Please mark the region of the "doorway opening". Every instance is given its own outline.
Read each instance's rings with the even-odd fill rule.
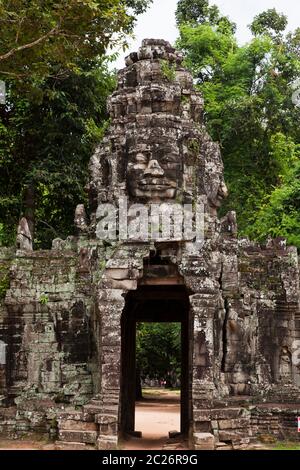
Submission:
[[[121,405],[120,428],[122,435],[136,435],[140,431],[145,434],[145,430],[150,427],[154,419],[158,419],[162,433],[168,438],[169,431],[177,431],[183,436],[188,436],[191,412],[190,407],[190,384],[191,376],[189,366],[191,362],[189,343],[190,330],[189,307],[189,296],[184,285],[168,286],[144,286],[127,294],[125,307],[122,318],[122,346]],[[169,357],[164,364],[151,364],[158,361],[161,355],[155,353],[155,349],[159,347],[159,342],[162,350],[167,351],[168,347],[174,347],[174,351],[169,351]],[[153,356],[149,358],[146,351],[136,350],[142,346],[139,336],[143,332],[147,334],[148,347]],[[164,420],[160,413],[164,411],[178,414],[170,419],[170,429],[167,429],[168,423],[162,424]],[[141,412],[148,423],[140,429],[143,418]],[[155,408],[156,418],[153,413],[150,420],[151,406]],[[175,364],[168,365],[168,360],[175,360]],[[142,399],[140,395],[143,386]],[[163,337],[169,335],[168,339]]]

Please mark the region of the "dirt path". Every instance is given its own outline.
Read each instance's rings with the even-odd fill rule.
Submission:
[[[41,450],[43,451],[56,450],[55,447],[54,443],[50,443],[46,441],[23,440],[17,439],[19,440],[8,440],[4,439],[3,441],[1,438],[0,443],[0,451],[9,450]]]
[[[187,449],[187,443],[179,439],[169,439],[168,435],[169,431],[180,431],[180,399],[179,395],[173,392],[163,391],[156,391],[154,392],[145,394],[145,400],[136,403],[136,412],[135,416],[136,424],[135,429],[142,432],[142,438],[130,438],[122,443],[122,449],[127,450],[155,450],[168,449],[172,450]]]

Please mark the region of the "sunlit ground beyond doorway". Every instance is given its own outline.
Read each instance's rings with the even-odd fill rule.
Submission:
[[[136,429],[141,431],[144,439],[152,439],[167,438],[170,431],[180,431],[180,392],[176,392],[167,390],[144,390],[143,393],[144,400],[136,402],[135,415]]]
[[[178,449],[183,449],[187,448],[187,442],[184,442],[181,436],[174,439],[169,439],[169,431],[180,430],[180,390],[147,389],[143,391],[143,400],[136,401],[135,416],[136,430],[142,431],[142,439],[134,438],[128,439],[125,444],[125,449],[140,450]]]
[[[181,429],[181,364],[182,346],[181,323],[146,323],[138,322],[136,326],[136,375],[137,381],[135,411],[135,430],[142,433],[141,442],[134,441],[138,448],[157,449],[179,444],[179,437],[170,439],[168,434],[171,432],[179,434]]]

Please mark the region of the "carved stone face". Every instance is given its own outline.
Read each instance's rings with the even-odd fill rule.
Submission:
[[[160,201],[173,199],[176,197],[177,191],[180,185],[180,177],[181,171],[180,157],[171,152],[161,156],[158,152],[154,155],[149,152],[149,154],[139,152],[130,156],[127,171],[127,183],[129,192],[132,197],[142,200],[147,200]]]
[[[216,200],[216,207],[221,207],[222,203],[223,203],[224,199],[228,197],[228,189],[224,181],[222,180],[218,189]]]

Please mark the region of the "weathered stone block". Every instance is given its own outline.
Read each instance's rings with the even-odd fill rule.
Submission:
[[[97,427],[96,423],[80,421],[72,420],[62,420],[59,422],[59,426],[60,430],[84,431],[97,431]]]
[[[95,431],[91,431],[71,430],[59,430],[59,436],[61,440],[69,442],[91,443],[96,443],[97,437],[97,432]]]
[[[110,436],[104,436],[100,435],[97,441],[97,446],[98,450],[114,450],[118,449],[118,440],[117,436],[114,435]]]
[[[250,424],[250,419],[246,418],[241,418],[237,419],[221,420],[218,421],[218,425],[220,430],[235,429],[242,428],[247,429],[247,428]]]
[[[249,433],[247,429],[246,429],[243,431],[241,430],[219,431],[219,440],[221,441],[228,442],[226,441],[232,442],[236,442],[247,437],[248,437]]]
[[[196,433],[193,435],[194,441],[195,450],[215,450],[215,436],[209,433]]]
[[[95,417],[95,422],[101,424],[113,424],[117,423],[117,416],[115,415],[107,415],[97,414]]]

